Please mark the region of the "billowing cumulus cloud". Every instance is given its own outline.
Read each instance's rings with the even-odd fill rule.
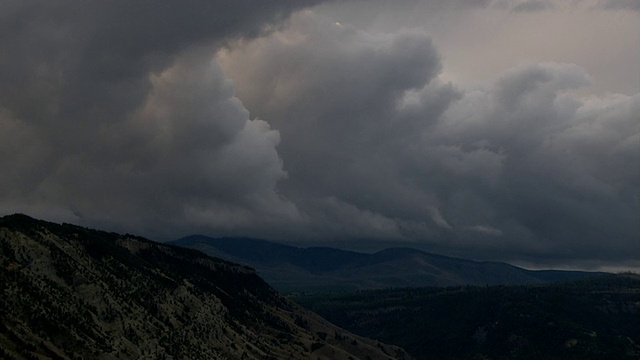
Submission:
[[[589,77],[574,65],[556,64],[534,64],[510,70],[490,88],[470,92],[449,110],[436,132],[430,134],[431,141],[443,140],[451,146],[462,149],[463,157],[471,156],[479,148],[492,153],[501,161],[500,173],[496,183],[463,196],[471,197],[460,204],[490,203],[491,213],[479,208],[468,208],[460,214],[452,203],[444,214],[467,222],[480,214],[491,214],[488,218],[478,219],[499,229],[519,247],[524,238],[528,245],[537,244],[553,253],[569,256],[588,256],[596,251],[598,255],[634,259],[633,247],[638,234],[638,168],[630,165],[639,162],[640,127],[637,121],[640,97],[619,95],[603,98],[577,99],[565,91],[589,82]]]
[[[251,119],[226,77],[213,59],[213,51],[233,39],[255,37],[282,23],[294,8],[308,3],[279,1],[255,3],[251,1],[194,1],[178,2],[169,1],[97,1],[80,3],[68,1],[5,1],[1,3],[0,71],[3,75],[0,88],[1,166],[4,170],[0,176],[0,206],[4,212],[21,211],[36,215],[164,236],[170,233],[179,234],[202,226],[229,229],[245,226],[259,229],[264,219],[297,217],[296,207],[276,194],[275,184],[286,176],[275,148],[280,136],[264,121]]]
[[[579,19],[563,13],[568,2],[528,1],[473,1],[340,2],[300,11],[310,2],[192,1],[181,2],[71,1],[4,1],[0,6],[0,134],[0,211],[19,212],[166,239],[197,232],[213,235],[243,235],[295,241],[352,241],[379,244],[406,243],[461,256],[556,265],[623,264],[635,262],[639,230],[640,94],[590,91],[603,72],[591,76],[584,65],[561,58],[522,61],[515,50],[536,42],[521,41],[522,31],[543,17],[551,22],[547,32],[566,36],[562,15],[577,23],[616,15],[621,19],[613,34],[622,34],[633,15],[625,2],[591,0]],[[500,63],[500,74],[483,81],[456,82],[465,74],[481,73],[485,63]],[[500,19],[517,19],[504,22],[506,34],[496,34],[492,26]],[[636,89],[630,80],[608,79],[623,89]],[[519,59],[520,65],[503,66],[502,58]],[[606,50],[586,59],[601,64]],[[603,40],[592,36],[589,44],[601,44]],[[634,34],[618,38],[626,45]],[[620,55],[621,69],[630,62]]]
[[[417,31],[382,34],[367,33],[307,12],[296,15],[288,28],[220,56],[223,66],[237,83],[239,94],[253,113],[268,120],[283,136],[278,148],[289,176],[280,186],[283,192],[305,211],[334,225],[321,227],[331,237],[342,235],[352,238],[392,238],[430,242],[435,246],[462,247],[480,252],[499,251],[503,256],[589,259],[596,253],[602,258],[634,260],[632,249],[637,236],[638,194],[638,155],[638,96],[578,97],[572,91],[589,85],[592,80],[580,66],[560,63],[532,63],[509,69],[489,86],[466,90],[439,81],[441,61],[428,35]],[[336,234],[331,228],[350,229]]]
[[[432,222],[442,228],[450,227],[439,213],[435,199],[430,194],[403,182],[403,173],[412,171],[396,160],[409,155],[422,134],[459,95],[450,85],[438,83],[436,76],[440,69],[439,57],[428,36],[415,32],[403,32],[392,35],[372,35],[350,27],[317,19],[310,11],[296,16],[287,30],[255,42],[224,60],[239,85],[239,90],[248,107],[259,116],[267,118],[283,137],[279,149],[290,177],[281,185],[286,194],[303,202],[308,198],[333,198],[364,211],[391,216],[418,222]],[[333,211],[337,218],[332,221],[349,223],[351,219]]]

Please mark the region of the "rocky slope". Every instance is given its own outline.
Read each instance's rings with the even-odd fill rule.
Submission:
[[[33,219],[23,215],[13,215],[0,218],[0,280],[3,295],[0,299],[0,359],[50,358],[55,359],[302,359],[406,359],[410,358],[402,349],[359,337],[338,328],[312,313],[288,301],[279,295],[249,268],[207,256],[197,251],[155,243],[140,237],[103,232],[66,224],[61,225]]]

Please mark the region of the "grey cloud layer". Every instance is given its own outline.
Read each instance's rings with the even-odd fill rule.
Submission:
[[[508,256],[575,258],[637,259],[633,252],[638,234],[638,175],[640,128],[637,119],[640,95],[579,99],[568,91],[591,83],[585,71],[576,65],[549,63],[524,65],[505,72],[492,86],[465,91],[439,81],[440,60],[428,36],[415,31],[389,35],[374,35],[319,19],[310,12],[297,15],[289,29],[256,41],[239,51],[221,54],[223,66],[237,82],[239,94],[252,112],[267,119],[283,135],[279,150],[289,175],[280,188],[307,213],[320,215],[329,225],[322,228],[333,237],[350,228],[348,236],[420,239],[478,250],[491,248]]]
[[[610,261],[638,260],[634,252],[638,240],[640,137],[640,95],[580,98],[570,92],[592,81],[582,68],[571,64],[533,63],[508,70],[491,85],[464,90],[439,79],[444,63],[430,37],[418,29],[384,34],[364,31],[321,18],[314,10],[295,13],[290,23],[285,22],[294,2],[194,1],[179,2],[68,2],[4,1],[0,6],[0,55],[0,85],[0,200],[0,212],[15,211],[164,238],[198,232],[214,235],[242,235],[288,239],[365,239],[424,242],[436,247],[466,249],[486,258]],[[469,2],[419,2],[431,10],[456,11],[469,6]],[[541,10],[541,0],[509,3],[510,10]],[[498,2],[476,1],[468,8],[489,7]]]
[[[0,89],[1,166],[4,170],[0,178],[0,208],[5,211],[23,211],[33,214],[141,231],[151,234],[184,233],[186,227],[205,224],[227,229],[264,222],[272,216],[279,219],[297,216],[295,207],[276,194],[274,185],[286,175],[275,149],[280,137],[263,121],[251,119],[213,58],[212,51],[234,39],[255,37],[282,23],[291,11],[312,2],[266,1],[190,1],[90,1],[3,1],[0,5],[0,71],[2,78]]]

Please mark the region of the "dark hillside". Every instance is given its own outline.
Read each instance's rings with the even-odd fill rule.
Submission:
[[[561,284],[529,286],[502,286],[398,289],[367,291],[338,295],[296,296],[294,300],[354,333],[402,346],[419,359],[626,359],[640,359],[640,275],[610,275]]]
[[[171,243],[175,245],[194,248],[198,244],[209,244],[219,251],[220,255],[243,260],[249,263],[258,263],[274,265],[285,263],[297,266],[311,273],[320,273],[337,269],[365,260],[368,254],[323,247],[302,248],[251,238],[218,238],[214,239],[204,236],[189,236]]]
[[[0,299],[0,359],[255,359],[345,359],[358,358],[387,359],[408,357],[402,350],[350,334],[280,296],[250,268],[210,257],[195,250],[155,243],[139,237],[98,231],[67,224],[57,224],[33,219],[23,215],[0,217],[0,277],[3,295]]]

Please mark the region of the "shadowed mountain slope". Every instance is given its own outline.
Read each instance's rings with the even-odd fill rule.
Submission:
[[[537,271],[528,270],[504,263],[466,260],[427,253],[419,250],[408,248],[390,248],[371,254],[361,253],[324,247],[301,248],[267,241],[248,238],[214,238],[203,236],[190,236],[171,242],[171,244],[197,249],[211,255],[251,266],[268,282],[278,290],[287,292],[298,291],[324,292],[331,291],[346,291],[395,287],[424,286],[493,285],[538,284],[579,279],[602,273],[551,270]]]
[[[409,358],[403,350],[350,334],[280,296],[250,268],[210,257],[198,251],[156,243],[139,237],[98,231],[67,224],[61,225],[33,219],[22,214],[0,217],[0,277],[3,295],[0,299],[0,358],[105,359],[339,359],[365,358],[380,359]]]

